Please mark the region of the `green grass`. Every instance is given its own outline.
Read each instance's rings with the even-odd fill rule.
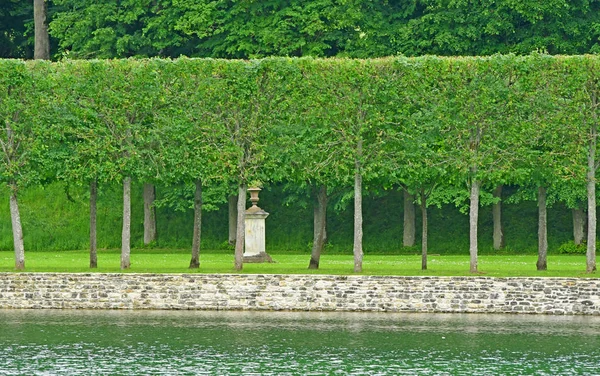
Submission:
[[[585,256],[548,255],[548,270],[543,272],[535,271],[536,255],[483,255],[478,258],[480,275],[496,277],[590,277],[597,278],[598,274],[585,274]],[[362,275],[429,276],[469,276],[469,255],[430,255],[428,264],[429,269],[425,271],[420,270],[421,255],[367,255],[364,259]],[[131,256],[131,273],[235,273],[232,254],[220,252],[204,252],[201,256],[201,269],[193,270],[188,269],[190,256],[187,250],[158,250],[134,249]],[[80,273],[89,272],[120,273],[120,250],[101,250],[98,255],[99,268],[92,270],[88,267],[89,254],[85,251],[35,252],[26,253],[26,272],[69,272]],[[244,264],[243,273],[258,274],[318,274],[353,275],[353,255],[327,254],[322,256],[320,269],[316,271],[307,269],[309,254],[271,254],[275,262],[271,264]],[[12,252],[0,251],[0,272],[14,272],[14,256]]]

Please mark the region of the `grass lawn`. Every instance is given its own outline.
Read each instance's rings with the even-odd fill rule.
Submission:
[[[535,267],[537,255],[480,255],[479,260],[479,269],[482,276],[503,277],[587,277],[598,278],[598,274],[585,274],[585,256],[561,255],[548,255],[548,271],[538,272]],[[430,255],[428,261],[429,270],[420,271],[421,255],[367,255],[364,258],[362,275],[431,276],[469,276],[469,255]],[[201,255],[200,269],[192,270],[188,269],[190,254],[184,250],[143,250],[132,250],[130,272],[135,273],[235,273],[233,266],[233,255],[229,253],[204,251]],[[120,250],[103,250],[98,252],[98,268],[93,270],[89,269],[89,253],[86,251],[26,252],[26,272],[89,272],[120,273]],[[310,256],[306,254],[271,254],[275,262],[271,264],[245,264],[242,273],[265,274],[320,274],[353,275],[353,255],[327,254],[322,255],[320,269],[316,271],[306,269]],[[14,272],[14,253],[7,251],[0,251],[0,272]]]

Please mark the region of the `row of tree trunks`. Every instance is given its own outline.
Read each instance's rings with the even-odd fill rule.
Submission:
[[[309,269],[318,269],[322,251],[326,241],[326,223],[327,191],[325,186],[320,186],[314,206],[314,236]],[[538,270],[546,270],[548,242],[547,237],[547,226],[546,191],[541,186],[538,191],[539,224],[538,229],[538,259],[537,266]],[[198,268],[200,247],[201,229],[202,187],[201,182],[197,180],[194,204],[194,232],[190,268]],[[97,268],[97,251],[96,220],[97,183],[94,179],[90,185],[90,268]],[[148,244],[146,234],[151,233],[156,234],[156,217],[154,213],[155,187],[150,184],[144,184],[145,243]],[[410,228],[403,240],[411,240],[411,232],[415,230],[414,196],[404,190],[405,208],[405,229]],[[426,198],[422,192],[421,199],[422,225],[422,269],[427,270],[427,240],[428,232]],[[11,212],[13,220],[13,227],[20,235],[20,241],[16,240],[15,246],[23,256],[15,258],[24,266],[24,255],[17,199],[15,194],[11,202]],[[231,245],[236,243],[232,235],[239,236],[236,232],[238,219],[237,214],[238,196],[229,196],[229,241]],[[573,227],[575,244],[581,244],[584,236],[585,218],[583,210],[579,209],[573,209]],[[501,221],[501,215],[494,210],[494,248],[498,249],[496,240],[500,239],[503,247],[503,237]],[[127,237],[130,237],[130,231],[126,234],[126,222],[124,219],[124,240],[123,255],[127,252]],[[124,180],[124,214],[125,216],[127,202],[131,200],[126,197],[126,189]],[[502,186],[498,186],[494,192],[495,197],[501,197]],[[360,224],[355,224],[355,234],[360,230],[359,236],[363,234]],[[471,268],[473,265],[473,237],[471,237]],[[473,232],[473,219],[471,213],[470,227]],[[359,212],[361,212],[362,200],[359,199]],[[360,189],[362,181],[358,181],[356,188]],[[501,205],[496,206],[500,213]],[[414,246],[414,234],[411,242]],[[129,262],[122,262],[122,266]],[[129,256],[123,256],[127,260]],[[475,270],[477,268],[475,259]]]

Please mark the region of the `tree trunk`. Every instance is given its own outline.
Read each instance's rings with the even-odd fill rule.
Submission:
[[[327,190],[326,186],[322,185],[317,193],[317,199],[314,208],[314,236],[310,262],[308,269],[319,269],[320,257],[326,240],[326,225],[327,195]]]
[[[406,189],[403,189],[404,197],[404,202],[403,241],[403,247],[411,247],[415,245],[415,236],[416,232],[415,219],[415,211],[414,196],[409,193]]]
[[[421,192],[421,202],[422,224],[422,270],[427,270],[427,256],[428,242],[427,244],[428,238],[428,217],[426,199],[427,199],[424,193],[425,192]]]
[[[471,184],[470,203],[469,221],[470,225],[470,229],[469,233],[470,239],[470,273],[478,273],[478,241],[477,237],[478,233],[478,217],[480,189],[480,182],[473,180]]]
[[[199,178],[195,183],[194,213],[194,222],[193,237],[192,252],[192,256],[189,267],[190,269],[199,268],[200,264],[199,256],[200,252],[201,236],[201,229],[202,207],[202,183]]]
[[[16,182],[12,181],[10,185],[11,192],[10,199],[10,206],[13,236],[13,240],[15,256],[15,270],[24,270],[25,266],[25,260],[23,234],[18,203],[17,193],[18,189]]]
[[[156,198],[156,192],[154,184],[144,184],[143,188],[144,210],[144,244],[148,245],[154,242],[155,243],[157,239],[156,213],[156,209],[154,205],[154,202]]]
[[[596,214],[596,181],[595,174],[596,170],[595,161],[597,134],[597,125],[593,123],[590,130],[591,134],[588,153],[587,184],[588,216],[588,233],[586,259],[586,273],[593,273],[596,269],[596,227],[597,223]]]
[[[122,238],[121,261],[121,269],[130,269],[130,250],[131,228],[131,177],[125,177],[123,181],[123,219]]]
[[[538,187],[538,208],[539,212],[538,221],[538,258],[536,266],[538,271],[547,270],[547,252],[548,248],[547,229],[547,216],[546,191],[544,187]]]
[[[90,182],[90,268],[97,268],[97,180],[95,179]]]
[[[363,220],[362,215],[362,172],[361,163],[359,159],[362,154],[362,140],[359,140],[357,150],[358,156],[355,160],[355,175],[354,198],[354,244],[353,248],[354,260],[354,272],[358,273],[362,271],[363,254],[362,241],[363,233],[362,224]]]
[[[47,11],[46,0],[33,0],[34,12],[34,59],[41,59],[50,60],[49,38],[47,19]]]
[[[505,246],[504,241],[503,228],[501,219],[502,215],[502,201],[501,201],[503,186],[499,184],[494,191],[493,196],[500,199],[497,203],[493,204],[493,246],[495,250],[500,250]]]
[[[236,236],[235,253],[235,257],[234,266],[236,271],[241,271],[243,268],[243,256],[245,241],[245,223],[246,197],[246,184],[239,185],[239,191],[237,203],[237,227]]]
[[[585,229],[586,225],[586,218],[584,210],[579,208],[575,209],[572,209],[573,221],[573,227],[574,245],[581,245],[586,237],[586,233]]]
[[[236,235],[237,221],[237,203],[238,197],[234,195],[230,195],[228,199],[228,215],[229,227],[228,242],[231,246],[236,244],[236,239],[237,233]]]

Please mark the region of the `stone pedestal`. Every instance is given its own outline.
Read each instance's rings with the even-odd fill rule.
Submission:
[[[243,263],[256,263],[273,262],[271,258],[265,251],[265,219],[270,214],[255,205],[257,200],[253,200],[253,206],[246,210],[245,215],[245,250],[243,256]]]

